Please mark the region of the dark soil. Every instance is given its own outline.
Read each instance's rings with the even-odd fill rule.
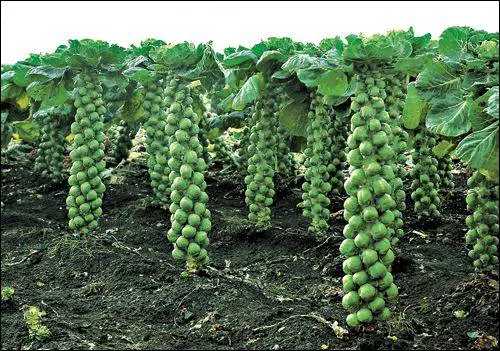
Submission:
[[[182,266],[170,258],[171,246],[165,236],[169,223],[167,211],[151,206],[152,196],[145,167],[137,159],[117,169],[109,178],[100,230],[86,243],[78,240],[68,231],[65,206],[67,184],[51,185],[32,172],[30,164],[2,165],[1,262],[1,286],[12,286],[15,290],[12,300],[1,305],[1,349],[37,348],[50,349],[416,349],[463,349],[492,347],[498,338],[498,274],[475,274],[468,257],[464,239],[465,225],[465,174],[456,175],[456,188],[442,211],[442,222],[432,225],[419,223],[411,209],[406,212],[406,236],[401,245],[401,253],[393,267],[400,295],[392,321],[350,332],[341,339],[337,337],[332,327],[335,321],[345,328],[345,313],[341,305],[342,259],[338,252],[344,220],[341,212],[343,199],[335,197],[332,207],[333,218],[330,238],[322,243],[311,238],[307,231],[308,223],[296,206],[300,201],[300,179],[288,184],[281,181],[273,208],[272,228],[259,233],[247,222],[242,181],[233,174],[211,171],[208,178],[210,203],[213,219],[210,250],[211,266],[197,277],[181,278]],[[51,330],[51,336],[42,342],[29,339],[22,309],[23,305],[34,305],[47,312],[42,322]]]

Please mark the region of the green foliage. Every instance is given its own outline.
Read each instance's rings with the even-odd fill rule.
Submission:
[[[89,234],[98,227],[98,220],[102,213],[102,199],[106,188],[102,181],[102,173],[105,169],[104,152],[104,128],[103,117],[106,112],[102,98],[103,90],[96,77],[90,74],[81,74],[76,78],[75,87],[76,85],[74,105],[76,109],[75,121],[71,126],[71,131],[74,136],[70,157],[72,161],[68,182],[70,186],[69,194],[66,201],[70,220],[69,227],[84,235]]]
[[[204,172],[207,166],[203,158],[203,147],[198,139],[200,118],[192,109],[193,100],[189,89],[178,81],[174,98],[168,110],[167,125],[165,129],[170,128],[176,131],[170,137],[169,143],[170,149],[168,163],[171,170],[169,177],[171,183],[170,196],[171,203],[169,208],[171,215],[171,227],[167,234],[167,239],[175,245],[172,253],[173,259],[186,261],[186,270],[191,273],[196,272],[204,265],[208,264],[209,260],[208,254],[206,249],[209,243],[207,234],[211,229],[211,213],[206,207],[208,200],[206,189],[207,185],[204,179]],[[172,88],[173,83],[172,81],[168,87]]]
[[[308,122],[308,112],[309,108],[307,95],[305,94],[299,98],[294,99],[290,102],[286,104],[280,109],[279,113],[280,125],[289,135],[300,136],[307,137],[306,130],[304,127]]]
[[[499,230],[498,219],[499,211],[498,207],[499,195],[499,191],[498,182],[493,181],[488,179],[483,175],[476,171],[468,180],[469,189],[466,199],[468,210],[474,212],[466,218],[466,222],[469,229],[466,235],[466,242],[471,248],[468,254],[477,270],[493,270],[498,269],[498,236]]]
[[[389,142],[392,137],[389,114],[385,110],[384,100],[387,96],[384,90],[385,84],[382,74],[376,67],[359,65],[357,69],[358,73],[357,90],[351,104],[352,112],[350,134],[347,141],[350,150],[347,156],[350,178],[343,184],[348,197],[344,204],[344,217],[348,223],[343,230],[345,239],[340,246],[340,253],[347,257],[343,264],[343,268],[345,275],[342,281],[346,293],[342,301],[344,308],[350,313],[346,320],[349,327],[357,327],[361,323],[369,323],[375,320],[387,320],[391,314],[388,304],[395,301],[398,291],[391,273],[391,265],[395,257],[392,247],[399,240],[394,229],[396,220],[399,216],[392,190],[391,182],[395,177],[393,169],[395,165],[395,153]]]
[[[350,74],[352,71],[352,66],[343,64],[341,57],[343,46],[338,45],[325,53],[322,57],[316,57],[302,53],[298,53],[292,56],[282,65],[281,69],[285,72],[296,75],[301,82],[308,88],[316,88],[317,92],[325,96],[339,97],[340,96],[349,96],[350,80]]]
[[[474,30],[468,27],[451,27],[444,31],[440,38],[437,50],[440,57],[427,65],[417,78],[415,85],[416,91],[425,102],[431,105],[426,116],[426,126],[432,131],[441,135],[455,138],[457,145],[457,155],[464,162],[473,168],[478,169],[492,178],[498,178],[498,88],[499,69],[498,60],[499,56],[498,35]]]
[[[481,170],[493,179],[498,179],[499,159],[499,149],[498,92],[498,87],[494,87],[489,90],[488,106],[483,110],[488,113],[486,118],[484,114],[476,115],[482,117],[483,122],[477,123],[481,127],[476,127],[475,130],[460,141],[457,147],[457,156],[473,168]]]
[[[43,318],[46,314],[46,312],[42,310],[35,306],[27,306],[23,306],[23,311],[24,319],[28,329],[29,337],[40,341],[46,339],[51,335],[50,331],[47,327],[42,324]]]
[[[245,108],[249,104],[259,99],[262,93],[265,84],[264,79],[261,73],[257,73],[248,79],[241,88],[238,93],[235,97],[232,104],[232,108],[236,110],[241,110]]]

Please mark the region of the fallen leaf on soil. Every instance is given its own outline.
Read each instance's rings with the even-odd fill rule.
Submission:
[[[486,334],[483,334],[474,342],[473,347],[475,349],[490,349],[495,348],[498,346],[498,342],[496,338],[490,335]]]
[[[461,319],[461,318],[465,318],[468,314],[465,311],[461,310],[455,310],[453,313],[455,317]]]
[[[495,290],[499,290],[499,282],[495,280],[491,279],[488,280],[488,285],[495,289]]]
[[[427,238],[428,236],[429,235],[422,232],[415,230],[411,233],[416,234],[423,238]]]
[[[334,321],[332,328],[335,334],[338,339],[343,339],[345,334],[349,334],[348,330],[344,329],[343,327],[339,326],[337,321]]]

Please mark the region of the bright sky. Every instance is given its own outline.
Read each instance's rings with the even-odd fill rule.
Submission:
[[[128,2],[38,1],[1,1],[1,63],[11,63],[23,59],[31,52],[52,52],[58,45],[63,44],[69,39],[80,39],[85,38],[100,39],[127,47],[131,44],[138,44],[141,40],[152,37],[169,42],[190,41],[197,43],[212,40],[217,51],[225,47],[241,45],[249,46],[270,36],[289,36],[298,41],[318,43],[322,38],[355,33],[375,34],[392,29],[406,29],[412,25],[418,35],[430,32],[436,39],[446,27],[457,25],[468,26],[493,32],[499,31],[499,1],[424,1],[374,2],[352,1],[318,2],[312,1],[282,2],[219,1],[207,2],[178,2],[174,1],[164,2],[132,1]]]

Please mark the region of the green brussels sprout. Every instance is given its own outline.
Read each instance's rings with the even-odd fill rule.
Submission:
[[[343,306],[346,310],[355,311],[359,305],[361,300],[360,295],[358,295],[358,293],[354,291],[351,291],[344,295],[342,299],[342,304]]]
[[[358,321],[364,323],[368,323],[372,321],[373,319],[373,315],[370,309],[366,308],[361,308],[356,314]]]
[[[359,321],[356,313],[350,313],[346,318],[346,323],[347,323],[349,327],[354,328],[358,327],[360,323]]]
[[[376,288],[372,285],[370,283],[366,283],[359,287],[358,293],[362,300],[369,300],[373,299],[377,292]]]

